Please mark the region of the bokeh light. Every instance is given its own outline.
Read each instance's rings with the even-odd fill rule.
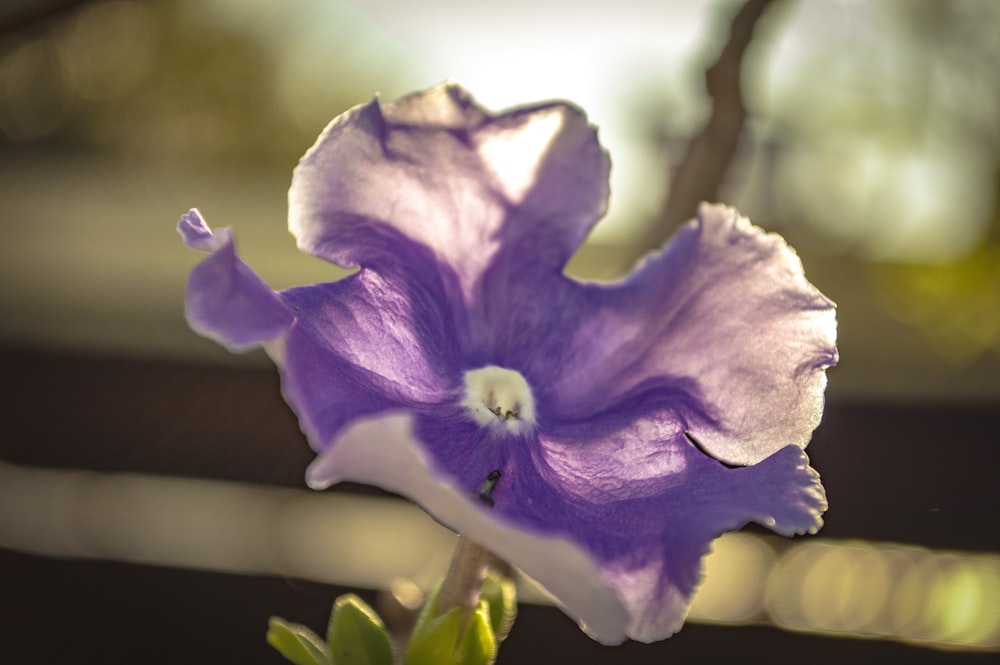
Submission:
[[[1000,648],[1000,556],[993,554],[969,554],[934,552],[921,548],[898,545],[858,542],[832,542],[820,540],[788,547],[774,566],[768,584],[766,607],[770,617],[777,624],[790,629],[847,636],[888,638],[943,648],[964,648],[993,650]]]
[[[251,485],[128,474],[32,470],[0,463],[0,546],[46,555],[94,558],[250,574],[261,573],[374,588],[403,588],[408,598],[419,595],[411,585],[427,591],[446,568],[455,537],[414,505],[397,500],[257,487]],[[730,624],[770,624],[792,630],[849,637],[890,639],[939,648],[1000,651],[1000,555],[932,551],[924,548],[874,542],[815,539],[800,542],[736,532],[717,539],[705,563],[705,579],[695,596],[690,616],[693,621]],[[525,602],[550,602],[544,592],[525,579],[520,596]]]

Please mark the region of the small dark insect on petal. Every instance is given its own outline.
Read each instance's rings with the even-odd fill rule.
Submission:
[[[491,507],[494,505],[494,501],[490,496],[502,474],[500,470],[493,470],[482,483],[479,489],[478,494],[479,499]]]
[[[689,431],[685,431],[684,434],[688,441],[703,454],[718,462],[720,464],[731,469],[740,468],[744,465],[731,464],[723,461],[710,454],[699,441],[698,442]]]

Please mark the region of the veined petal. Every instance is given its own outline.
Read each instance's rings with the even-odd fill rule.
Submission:
[[[729,469],[690,445],[672,414],[656,411],[622,428],[620,414],[611,411],[590,424],[544,436],[536,442],[477,439],[447,421],[436,428],[420,427],[412,413],[391,412],[355,422],[311,464],[306,481],[316,490],[344,480],[375,484],[413,499],[438,520],[517,565],[551,592],[562,608],[594,638],[606,644],[621,643],[626,637],[648,642],[665,638],[680,629],[701,574],[702,559],[714,537],[754,520],[785,535],[817,530],[827,503],[818,478],[801,449],[790,445],[762,462],[746,468]],[[475,492],[492,463],[504,469],[487,507]],[[483,467],[483,458],[495,458]]]
[[[479,107],[464,90],[453,84],[445,84],[383,106],[377,99],[351,110],[334,120],[296,168],[289,194],[289,226],[303,250],[345,266],[404,266],[395,251],[404,240],[427,248],[455,275],[460,294],[469,302],[480,277],[504,247],[516,244],[530,250],[535,260],[559,270],[577,248],[595,221],[603,214],[607,197],[609,161],[581,111],[564,103],[545,104],[493,114]]]
[[[379,417],[359,420],[343,433],[333,445],[313,462],[307,472],[307,483],[316,490],[346,480],[374,484],[412,499],[438,520],[517,566],[552,592],[560,606],[597,640],[607,644],[624,642],[629,619],[615,591],[605,585],[593,558],[576,544],[566,538],[526,529],[520,524],[512,523],[436,472],[415,435],[412,414],[392,413]]]
[[[591,413],[649,381],[687,382],[705,415],[687,426],[713,456],[730,463],[751,465],[789,444],[805,447],[822,416],[826,380],[825,369],[837,362],[835,305],[805,279],[799,258],[778,235],[765,233],[729,207],[703,205],[698,218],[683,226],[659,254],[650,257],[621,285],[582,287],[576,295],[563,285],[563,299],[569,303],[558,316],[565,318],[575,308],[576,324],[559,358],[558,377],[548,388],[551,409],[568,421]]]
[[[275,339],[288,330],[295,317],[278,295],[272,290],[237,256],[232,233],[226,228],[214,234],[197,211],[193,209],[181,219],[178,229],[188,247],[213,253],[193,269],[189,277],[185,303],[185,314],[190,325],[197,333],[214,340],[233,351],[243,351]]]
[[[418,407],[453,398],[460,381],[454,318],[459,315],[451,310],[443,283],[422,271],[419,279],[409,279],[390,270],[381,275],[364,269],[340,281],[295,288],[279,293],[272,291],[236,254],[232,233],[227,228],[213,233],[196,209],[183,216],[177,228],[188,246],[213,253],[190,274],[185,306],[188,320],[193,329],[237,352],[264,345],[280,367],[285,397],[298,416],[313,448],[321,451],[348,421],[360,416],[403,406]],[[419,255],[405,257],[413,266],[421,262]]]
[[[700,451],[687,440],[676,415],[667,407],[633,418],[628,425],[608,431],[608,426],[621,421],[621,414],[613,410],[587,424],[541,436],[546,488],[561,496],[567,508],[552,510],[573,540],[597,560],[603,581],[617,591],[630,616],[627,634],[633,639],[648,642],[666,638],[681,628],[693,593],[701,578],[702,560],[715,536],[753,521],[786,535],[818,530],[827,502],[817,474],[810,468],[803,450],[789,445],[753,466],[730,469]],[[527,513],[510,517],[516,521],[539,516]],[[548,530],[546,524],[533,524],[534,528]]]
[[[403,283],[400,277],[364,269],[338,282],[289,289],[281,295],[297,316],[297,325],[284,337],[280,361],[285,397],[298,416],[314,450],[320,451],[329,446],[342,427],[354,418],[392,408],[432,408],[438,403],[455,399],[461,378],[452,314],[443,295],[431,284],[414,281]]]

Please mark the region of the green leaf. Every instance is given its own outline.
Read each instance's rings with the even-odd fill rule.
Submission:
[[[491,624],[489,605],[485,600],[480,602],[467,629],[457,652],[458,657],[455,661],[456,665],[493,665],[497,657],[498,643]]]
[[[474,612],[470,615],[459,608],[453,608],[439,616],[435,616],[439,588],[428,601],[418,621],[407,647],[405,665],[492,665],[496,659],[497,643],[490,621],[489,604],[482,599]]]
[[[461,617],[461,612],[457,607],[441,616],[419,621],[411,636],[407,647],[405,661],[406,665],[449,665],[454,662],[453,654],[458,642],[458,633],[460,629]]]
[[[335,601],[328,628],[327,637],[332,665],[393,665],[393,651],[390,637],[383,623],[375,611],[355,594],[345,594]]]
[[[296,665],[330,665],[330,655],[326,644],[312,631],[308,627],[298,624],[289,623],[278,617],[271,617],[266,638],[268,643],[278,651],[287,659]]]
[[[517,612],[516,586],[513,580],[491,570],[485,579],[480,597],[489,603],[489,611],[490,623],[498,643],[506,639],[513,625]]]

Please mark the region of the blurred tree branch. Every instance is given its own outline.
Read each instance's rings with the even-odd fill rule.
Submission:
[[[737,148],[747,113],[743,100],[741,82],[743,60],[757,24],[774,0],[746,0],[730,23],[729,37],[718,57],[705,71],[706,89],[712,101],[712,112],[702,131],[689,142],[686,152],[671,179],[669,193],[656,223],[652,225],[643,247],[658,247],[679,224],[692,217],[701,201],[714,200]]]

